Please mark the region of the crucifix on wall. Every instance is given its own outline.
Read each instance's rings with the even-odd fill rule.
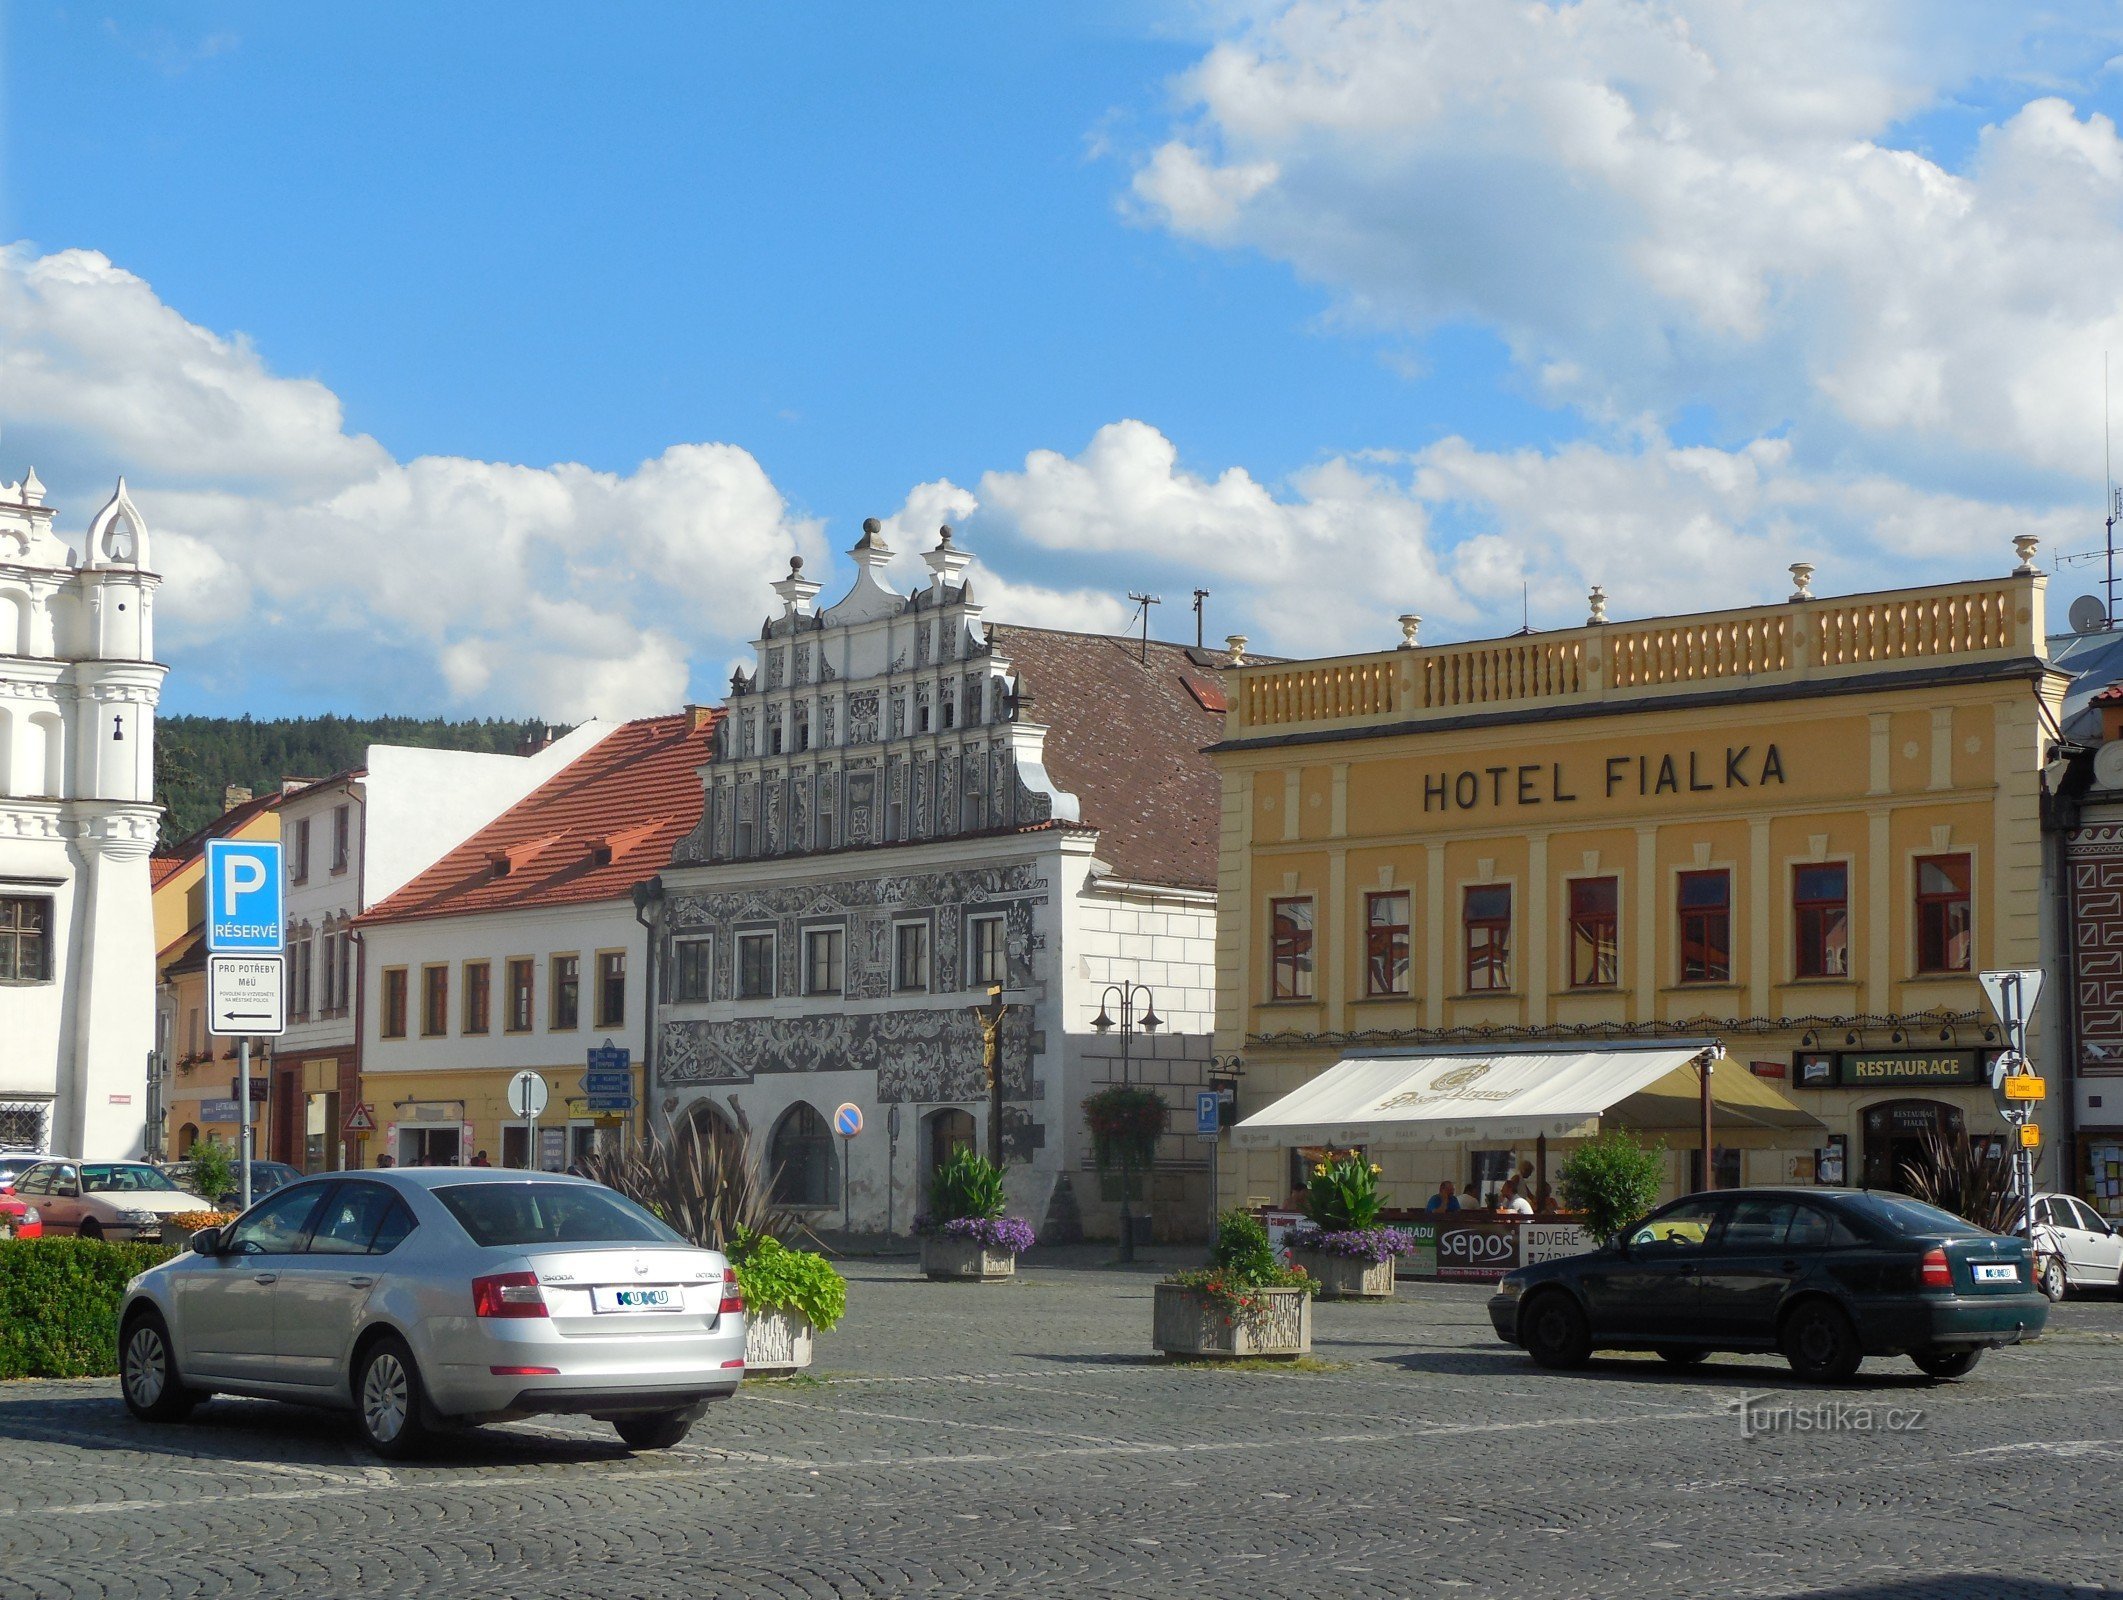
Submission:
[[[1003,1162],[1002,1143],[1003,1088],[1000,1063],[1002,1030],[1010,1006],[1003,998],[1001,985],[989,985],[990,1008],[978,1007],[973,1008],[982,1036],[983,1065],[987,1075],[989,1097],[988,1158],[999,1168]]]

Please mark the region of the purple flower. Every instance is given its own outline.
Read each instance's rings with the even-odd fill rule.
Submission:
[[[956,1218],[943,1223],[934,1230],[941,1236],[971,1239],[986,1248],[1017,1255],[1030,1248],[1035,1242],[1034,1230],[1028,1222],[1020,1218],[1006,1217],[997,1218]]]
[[[1414,1236],[1405,1230],[1388,1227],[1361,1230],[1327,1231],[1311,1226],[1300,1226],[1285,1235],[1285,1248],[1293,1252],[1304,1252],[1371,1261],[1374,1265],[1415,1248]]]

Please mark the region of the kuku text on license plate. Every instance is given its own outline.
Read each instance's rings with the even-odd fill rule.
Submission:
[[[2008,1282],[2017,1281],[2019,1276],[2018,1268],[2012,1263],[1977,1263],[1974,1267],[1974,1279],[1979,1282]]]
[[[592,1289],[592,1304],[594,1312],[674,1312],[684,1310],[684,1289],[678,1286],[627,1286],[623,1287],[597,1287]]]

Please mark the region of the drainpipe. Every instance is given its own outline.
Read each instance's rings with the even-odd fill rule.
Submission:
[[[665,890],[661,876],[657,875],[633,886],[632,894],[637,921],[646,932],[645,995],[643,1030],[643,1093],[639,1126],[644,1146],[650,1138],[649,1102],[655,1087],[655,1042],[658,1029],[657,1006],[657,977],[661,962],[660,923]]]

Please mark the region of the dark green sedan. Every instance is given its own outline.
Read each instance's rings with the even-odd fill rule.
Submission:
[[[1650,1215],[1595,1252],[1520,1268],[1504,1278],[1488,1309],[1498,1335],[1553,1369],[1582,1366],[1595,1350],[1649,1350],[1678,1365],[1693,1364],[1712,1352],[1781,1352],[1800,1376],[1817,1381],[1845,1380],[1867,1356],[1906,1355],[1933,1378],[1958,1378],[1974,1368],[1985,1349],[2037,1338],[2045,1326],[2049,1302],[2034,1288],[2026,1244],[1895,1193],[1814,1189],[1739,1189],[1687,1196]]]

